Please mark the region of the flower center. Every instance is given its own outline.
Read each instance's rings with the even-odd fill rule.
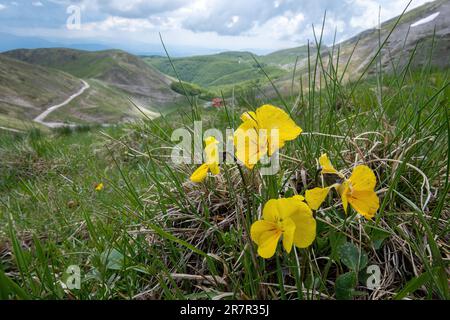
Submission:
[[[283,220],[282,218],[278,218],[276,223],[277,225],[277,229],[281,231],[282,232],[286,231],[284,229],[284,225]]]

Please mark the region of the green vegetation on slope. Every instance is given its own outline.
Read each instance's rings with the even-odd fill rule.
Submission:
[[[64,71],[73,75],[90,81],[94,85],[89,90],[66,106],[51,114],[49,118],[55,121],[82,123],[88,122],[97,123],[114,123],[142,116],[133,106],[130,100],[138,101],[141,106],[151,111],[160,111],[164,113],[185,104],[185,99],[171,88],[172,80],[147,64],[137,57],[122,51],[114,50],[92,52],[68,49],[58,48],[54,49],[15,50],[4,54],[8,56],[36,65],[45,67],[52,72],[56,72],[55,68]]]
[[[183,58],[173,58],[173,63],[181,80],[199,85],[214,90],[218,90],[221,86],[236,85],[249,81],[265,80],[264,75],[253,59],[250,52],[225,52],[219,54],[203,56],[198,56]],[[164,57],[144,57],[144,61],[153,66],[162,72],[176,78],[174,70],[168,59]],[[285,73],[279,66],[266,65],[263,63],[265,71],[272,77],[275,78]]]
[[[70,123],[82,123],[86,124],[103,123],[115,123],[139,117],[139,111],[133,105],[127,97],[127,93],[100,80],[92,79],[88,81],[90,88],[84,95],[73,100],[67,105],[50,114],[45,120],[51,122],[56,122],[62,119]],[[119,109],[115,106],[121,106]]]
[[[315,55],[317,51],[315,47],[311,45],[308,51],[308,45],[298,47],[280,50],[263,56],[258,57],[258,61],[259,60],[270,65],[277,65],[287,69],[292,69],[296,61],[300,61],[308,57],[308,55]],[[322,46],[322,50],[326,49],[326,46]]]
[[[14,122],[10,123],[14,128],[17,121],[29,121],[42,112],[46,106],[64,101],[69,96],[79,90],[82,85],[79,79],[61,71],[48,69],[26,63],[12,59],[0,53],[0,116],[4,119],[10,119]]]

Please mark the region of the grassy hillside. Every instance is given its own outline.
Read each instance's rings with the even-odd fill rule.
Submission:
[[[94,83],[94,88],[71,103],[67,108],[63,108],[51,116],[55,119],[56,115],[64,117],[64,114],[70,114],[70,119],[77,122],[84,122],[88,120],[95,120],[95,122],[116,122],[126,118],[135,118],[138,114],[128,98],[131,97],[149,110],[165,112],[185,103],[184,97],[171,89],[172,80],[134,56],[125,52],[117,50],[112,50],[93,52],[59,48],[51,49],[17,50],[6,52],[5,55],[33,64],[64,71],[80,78],[91,79],[90,83]]]
[[[61,72],[57,70],[51,70],[12,59],[0,53],[0,126],[10,126],[14,128],[27,126],[26,122],[30,121],[44,110],[48,105],[55,104],[65,100],[69,96],[77,91],[82,85],[80,80],[66,73]]]
[[[111,124],[118,123],[129,120],[135,119],[140,117],[139,111],[135,108],[127,97],[127,92],[114,87],[105,82],[94,79],[88,80],[90,88],[84,95],[72,101],[66,106],[57,110],[49,115],[46,120],[50,122],[57,122],[61,119],[69,123],[91,124],[100,123],[106,123]]]
[[[260,81],[265,79],[263,74],[251,56],[251,53],[245,52],[226,52],[218,54],[203,56],[198,56],[183,58],[176,58],[172,60],[181,80],[193,83],[213,90],[222,87],[220,86],[235,85],[249,81]],[[167,57],[144,57],[144,61],[166,74],[175,77],[176,75]],[[267,65],[263,63],[266,72],[275,78],[285,73],[279,66]]]
[[[317,50],[318,49],[311,45],[308,51],[308,44],[303,46],[276,51],[266,55],[258,57],[258,60],[271,65],[277,65],[289,70],[293,69],[295,64],[296,60],[301,61],[305,59],[310,55],[312,56],[316,54]],[[326,50],[326,46],[322,46],[322,50]]]

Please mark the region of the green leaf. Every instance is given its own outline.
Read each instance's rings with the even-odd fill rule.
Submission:
[[[352,243],[347,242],[340,246],[339,254],[341,262],[345,265],[350,269],[354,271],[359,271],[363,269],[367,264],[368,260],[368,256],[362,249],[361,253],[358,248]]]
[[[330,242],[331,250],[330,258],[335,261],[339,259],[340,255],[339,250],[340,252],[340,248],[346,241],[346,237],[342,233],[333,231],[334,232],[330,232],[329,237]]]
[[[1,300],[5,300],[9,299],[13,297],[17,297],[21,299],[26,300],[30,299],[30,298],[24,290],[5,274],[1,267],[0,268],[0,298]]]
[[[355,288],[357,283],[357,276],[355,272],[349,272],[339,276],[336,280],[335,287],[336,298],[339,300],[351,300],[353,297],[355,292]]]
[[[372,244],[375,250],[379,250],[381,248],[382,244],[386,238],[387,239],[390,235],[390,233],[386,231],[375,227],[371,227],[370,232],[368,229],[370,236],[370,238],[372,242]]]
[[[395,295],[394,299],[396,300],[400,300],[404,298],[409,294],[412,293],[418,289],[430,280],[430,275],[428,272],[424,272],[426,273],[423,273],[419,276],[412,279],[404,286],[402,290]]]

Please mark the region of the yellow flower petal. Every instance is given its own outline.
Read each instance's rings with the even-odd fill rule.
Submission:
[[[256,110],[256,115],[258,123],[258,127],[261,129],[265,129],[269,130],[274,129],[278,129],[280,141],[288,141],[296,139],[301,133],[302,129],[298,126],[296,124],[285,111],[279,108],[272,105],[264,105]]]
[[[368,167],[364,165],[360,165],[355,167],[349,180],[352,190],[359,191],[373,191],[376,185],[376,178],[374,172]]]
[[[297,210],[294,214],[290,216],[295,225],[294,237],[293,241],[296,246],[300,248],[306,248],[312,244],[316,236],[316,221],[314,218],[311,210],[305,202],[299,202]]]
[[[205,145],[208,146],[212,144],[215,145],[219,144],[219,141],[212,136],[208,136],[205,140]]]
[[[199,183],[205,180],[206,177],[209,170],[209,166],[207,164],[203,164],[198,168],[197,168],[191,176],[190,179],[192,182]]]
[[[263,212],[263,218],[264,220],[276,223],[279,219],[280,215],[277,202],[281,199],[271,199],[264,205]]]
[[[295,223],[294,222],[291,218],[287,218],[281,223],[282,227],[283,234],[283,238],[282,240],[283,246],[287,253],[290,253],[294,240],[294,235],[296,227]]]
[[[278,202],[278,210],[280,214],[280,218],[283,220],[287,219],[293,215],[294,214],[295,214],[298,209],[299,205],[299,203],[303,203],[296,197],[291,197],[289,198],[282,198],[277,200]]]
[[[263,209],[263,216],[264,220],[275,222],[281,222],[286,219],[287,219],[292,215],[298,210],[299,203],[303,203],[296,197],[290,197],[292,198],[287,198],[273,199],[269,200],[265,205]]]
[[[337,190],[341,197],[342,202],[344,210],[344,211],[347,215],[348,203],[348,197],[347,195],[349,191],[349,186],[347,181],[345,181],[345,182],[337,187]]]
[[[215,164],[219,165],[219,153],[218,146],[219,142],[213,137],[208,137],[205,141],[206,145],[205,150],[204,148],[206,159],[206,163],[209,165]]]
[[[269,232],[264,235],[264,237],[261,237],[260,240],[261,241],[258,247],[258,253],[261,257],[266,259],[271,258],[274,254],[276,250],[276,248],[282,234],[281,230],[279,230],[275,232]]]
[[[236,150],[235,154],[237,159],[241,161],[247,168],[252,169],[259,160],[265,154],[266,150],[259,145],[259,137],[257,132],[250,122],[247,121],[241,124],[236,131],[234,137],[234,143]]]
[[[278,232],[278,228],[276,223],[264,220],[260,220],[253,223],[250,230],[251,239],[258,245],[259,245],[264,242],[267,237],[271,234],[275,232]]]
[[[356,211],[367,219],[372,219],[379,208],[379,199],[377,195],[374,191],[358,191],[354,190],[348,198],[348,201],[355,210]]]
[[[307,203],[311,209],[316,210],[320,207],[325,200],[329,192],[330,188],[322,188],[316,187],[316,188],[309,190],[308,189],[305,193],[305,198]]]
[[[104,184],[102,183],[100,183],[96,185],[95,190],[98,191],[102,191],[104,187]]]
[[[296,195],[291,198],[294,199],[295,199],[303,202],[305,199],[303,196],[299,195]]]
[[[220,166],[216,163],[215,163],[208,165],[209,167],[209,171],[214,175],[218,175],[220,172]]]
[[[258,126],[257,121],[257,117],[255,112],[251,111],[250,111],[242,114],[241,117],[240,117],[243,122],[249,122],[248,125],[250,125],[255,128],[259,127]]]
[[[322,169],[322,173],[325,174],[337,174],[338,172],[333,166],[326,153],[324,154],[322,154],[319,159],[319,163]]]

